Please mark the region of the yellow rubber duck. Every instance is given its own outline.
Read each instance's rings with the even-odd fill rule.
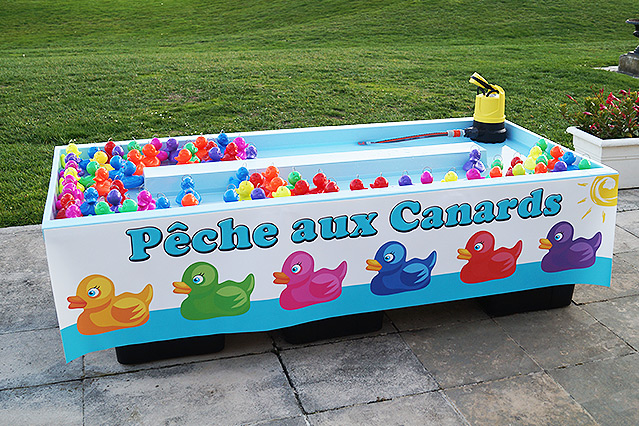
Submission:
[[[239,201],[251,200],[251,196],[250,195],[254,188],[254,185],[249,181],[242,181],[239,185],[238,189],[236,191],[239,196]]]
[[[78,332],[84,335],[95,335],[119,329],[139,326],[145,323],[149,318],[149,305],[153,297],[153,290],[151,284],[147,284],[143,290],[137,294],[126,292],[116,295],[113,282],[104,275],[89,275],[78,284],[76,295],[68,297],[69,309],[81,308],[85,309],[78,318],[77,323]]]
[[[286,186],[281,186],[277,188],[277,190],[273,193],[273,197],[282,197],[291,196],[291,192],[290,189]]]

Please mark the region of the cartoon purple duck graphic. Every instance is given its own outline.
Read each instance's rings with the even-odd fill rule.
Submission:
[[[589,239],[582,237],[573,240],[574,228],[569,222],[561,221],[556,224],[551,228],[546,237],[539,240],[540,244],[539,248],[549,250],[542,259],[541,264],[542,270],[546,272],[555,272],[573,269],[587,268],[593,265],[596,259],[596,251],[600,247],[602,239],[602,232],[597,232],[593,237]]]

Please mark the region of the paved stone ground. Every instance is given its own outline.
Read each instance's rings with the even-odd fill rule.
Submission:
[[[226,348],[220,353],[128,366],[117,364],[114,350],[94,352],[65,365],[52,297],[40,226],[0,229],[0,423],[10,425],[93,424],[338,425],[639,425],[639,190],[620,191],[611,288],[577,285],[570,307],[491,318],[473,300],[387,311],[383,327],[379,332],[301,345],[287,345],[279,332],[227,336]]]

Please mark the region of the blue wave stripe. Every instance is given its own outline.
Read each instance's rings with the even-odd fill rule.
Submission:
[[[384,296],[378,296],[371,293],[369,283],[344,287],[341,296],[336,300],[290,311],[280,308],[279,299],[252,301],[250,310],[243,315],[196,321],[183,319],[179,308],[151,311],[149,320],[143,326],[113,331],[97,335],[87,336],[79,333],[75,324],[62,329],[61,333],[67,362],[87,353],[117,346],[205,335],[231,333],[267,331],[331,317],[472,298],[557,285],[581,283],[610,286],[612,258],[598,257],[594,265],[588,268],[550,273],[542,272],[539,262],[517,265],[517,271],[511,276],[503,279],[474,284],[463,283],[459,278],[459,273],[434,275],[429,286],[419,290]]]

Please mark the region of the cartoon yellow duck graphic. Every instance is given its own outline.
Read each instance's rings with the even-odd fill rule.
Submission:
[[[69,309],[81,308],[85,309],[78,318],[77,323],[78,332],[84,335],[94,335],[119,329],[139,326],[145,323],[149,318],[149,305],[153,297],[153,290],[151,284],[147,284],[143,290],[137,294],[125,292],[115,296],[115,287],[112,281],[104,275],[89,275],[78,284],[76,295],[68,297]]]

